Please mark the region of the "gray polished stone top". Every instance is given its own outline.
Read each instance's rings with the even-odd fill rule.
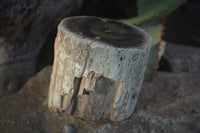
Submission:
[[[71,32],[79,35],[85,38],[87,38],[94,39],[112,46],[121,48],[125,48],[140,47],[146,41],[147,37],[145,37],[146,33],[138,27],[122,23],[114,20],[108,19],[99,18],[99,17],[80,16],[78,17],[73,17],[65,19],[61,22],[62,26],[67,29]]]

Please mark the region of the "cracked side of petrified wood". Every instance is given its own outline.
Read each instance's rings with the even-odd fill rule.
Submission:
[[[93,17],[73,17],[71,18],[65,19],[60,23],[55,43],[55,53],[54,62],[50,85],[48,105],[50,110],[54,112],[60,111],[64,111],[67,113],[78,117],[95,120],[104,119],[109,119],[113,121],[118,121],[126,119],[133,113],[143,79],[143,77],[150,48],[152,42],[151,37],[142,30],[134,26],[124,24],[111,20]],[[76,26],[75,29],[69,26]],[[134,36],[132,40],[131,33]],[[127,43],[126,39],[129,40]]]

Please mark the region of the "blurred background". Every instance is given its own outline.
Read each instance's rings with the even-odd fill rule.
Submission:
[[[57,32],[57,27],[60,21],[66,17],[83,15],[104,17],[114,19],[119,21],[136,25],[140,27],[150,34],[154,41],[150,54],[145,75],[145,78],[144,86],[149,86],[145,84],[157,84],[168,79],[167,83],[158,84],[161,86],[165,86],[172,83],[174,87],[176,82],[180,84],[188,80],[190,83],[189,87],[190,87],[197,91],[191,92],[193,93],[199,92],[200,86],[197,82],[200,82],[199,72],[200,73],[200,0],[0,0],[0,104],[1,102],[1,98],[8,96],[12,96],[19,92],[26,82],[33,77],[45,67],[53,64],[54,52],[54,42]],[[155,102],[161,101],[161,103],[171,97],[180,97],[181,94],[173,94],[169,91],[170,94],[166,96],[166,99],[161,100],[161,99],[153,100]],[[143,105],[137,107],[146,108],[148,103],[144,103],[151,99],[141,99]],[[166,92],[157,86],[155,97],[160,93],[159,90]],[[200,132],[200,127],[193,127],[195,131]],[[156,88],[156,86],[151,85],[149,88]],[[172,78],[167,74],[173,74]],[[188,94],[185,91],[184,96]],[[195,80],[194,84],[192,81],[189,80]],[[143,92],[141,94],[145,95]]]

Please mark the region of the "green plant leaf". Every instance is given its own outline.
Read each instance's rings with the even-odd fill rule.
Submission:
[[[162,24],[163,26],[161,19],[153,19],[148,21],[147,21],[140,24],[139,27],[141,27],[143,29],[152,36],[153,42],[154,45],[160,42],[161,38],[161,35],[160,35],[162,31]]]
[[[158,64],[158,49],[159,45],[158,45],[161,39],[160,34],[162,30],[162,24],[160,19],[154,19],[147,21],[142,23],[142,24],[139,26],[152,36],[153,42],[154,40],[153,44],[152,48],[151,48],[148,60],[146,69],[145,74],[145,79],[151,80],[153,77],[154,72],[157,68]]]
[[[138,0],[138,8],[139,16],[133,18],[121,20],[123,22],[134,24],[139,24],[143,22],[147,21],[154,18],[155,17],[162,17],[170,13],[176,9],[182,4],[187,1],[185,0]]]

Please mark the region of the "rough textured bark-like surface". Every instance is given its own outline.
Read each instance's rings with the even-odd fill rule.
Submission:
[[[94,17],[71,17],[63,20],[58,27],[57,37],[55,43],[55,55],[52,75],[50,84],[48,105],[50,110],[54,112],[64,110],[69,114],[71,114],[83,118],[95,120],[104,119],[109,119],[113,121],[118,121],[126,119],[133,113],[138,97],[143,78],[150,47],[151,47],[152,40],[150,36],[142,30],[134,26],[126,24],[120,23],[116,21]]]
[[[20,88],[27,79],[35,74],[38,57],[38,55],[43,45],[50,45],[47,40],[49,40],[49,37],[56,28],[60,20],[64,17],[72,15],[77,11],[82,4],[82,0],[64,0],[60,1],[50,0],[2,0],[0,6],[0,96],[13,92]]]

